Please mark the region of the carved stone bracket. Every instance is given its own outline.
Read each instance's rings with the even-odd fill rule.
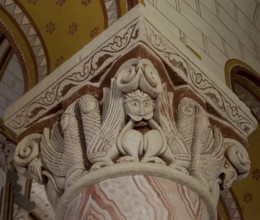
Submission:
[[[65,65],[39,85],[40,93],[33,94],[34,90],[20,100],[27,99],[27,104],[16,104],[13,111],[7,114],[6,124],[22,138],[16,149],[15,162],[17,169],[28,177],[34,179],[45,186],[49,200],[57,212],[58,219],[63,219],[66,210],[77,195],[90,191],[91,187],[98,191],[102,181],[125,176],[141,176],[142,181],[148,181],[149,176],[161,186],[168,190],[168,181],[172,181],[177,188],[181,185],[187,187],[185,192],[198,195],[195,199],[201,198],[206,208],[209,219],[216,219],[216,207],[221,189],[230,188],[233,182],[246,176],[250,168],[250,161],[246,150],[247,136],[256,127],[256,122],[247,108],[237,106],[235,102],[240,103],[237,98],[212,76],[203,68],[185,56],[185,48],[177,42],[167,40],[168,32],[152,25],[153,18],[140,5],[118,23],[123,29],[114,26],[113,33],[107,32],[76,55],[72,60],[78,59],[83,54],[85,58],[79,62]],[[98,50],[87,51],[95,45]],[[48,87],[42,87],[48,81]],[[179,193],[181,200],[183,194]]]

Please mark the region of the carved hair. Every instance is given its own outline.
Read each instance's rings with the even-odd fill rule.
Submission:
[[[136,97],[145,98],[150,96],[146,93],[138,89],[137,90],[130,92],[124,95],[125,99],[125,100],[130,99]]]

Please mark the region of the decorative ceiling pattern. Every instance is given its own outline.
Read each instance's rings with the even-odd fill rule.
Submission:
[[[51,0],[40,1],[33,0],[35,1],[16,1],[34,24],[37,28],[39,34],[44,42],[48,57],[48,63],[50,71],[52,71],[91,40],[106,27],[106,17],[104,1],[95,1],[91,0],[79,1],[69,1],[59,0],[55,1]]]
[[[27,40],[34,55],[37,65],[38,70],[37,71],[39,75],[39,76],[48,74],[47,73],[47,64],[46,55],[43,46],[42,42],[39,37],[31,21],[30,22],[30,17],[27,17],[27,16],[19,5],[19,1],[16,2],[12,0],[1,0],[0,2],[4,9],[6,13],[10,15],[13,19],[16,24],[19,28],[19,30],[23,32],[24,36]]]

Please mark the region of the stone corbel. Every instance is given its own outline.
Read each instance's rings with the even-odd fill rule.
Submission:
[[[17,147],[15,155],[15,164],[19,171],[45,185],[47,195],[56,212],[57,219],[70,218],[81,200],[81,207],[86,207],[90,215],[94,214],[91,206],[102,206],[104,202],[96,198],[111,198],[116,207],[107,202],[123,216],[114,216],[118,220],[129,215],[133,217],[133,213],[123,207],[124,202],[136,201],[126,197],[129,189],[142,193],[160,204],[164,201],[154,197],[159,189],[166,195],[165,201],[169,201],[168,217],[172,218],[178,216],[177,211],[172,207],[175,202],[170,198],[179,198],[179,208],[187,207],[187,202],[196,201],[192,206],[197,210],[185,210],[179,219],[184,219],[193,213],[192,219],[216,219],[216,208],[220,190],[231,187],[233,182],[246,176],[250,168],[250,162],[246,149],[247,137],[257,124],[251,114],[232,93],[213,77],[214,84],[210,74],[203,71],[200,64],[196,64],[188,59],[182,46],[177,42],[169,42],[160,32],[149,22],[153,19],[148,15],[139,16],[139,10],[145,10],[139,6],[130,13],[127,23],[124,17],[118,24],[124,26],[124,30],[114,27],[113,34],[109,32],[95,41],[102,45],[98,51],[94,51],[75,67],[77,71],[65,64],[63,70],[68,67],[68,71],[59,78],[59,71],[47,77],[39,87],[43,86],[45,82],[53,82],[51,78],[56,79],[53,84],[37,96],[33,96],[33,91],[26,95],[28,104],[23,106],[16,105],[7,119],[5,124],[18,134],[21,140]],[[145,201],[140,207],[146,211]],[[111,214],[102,211],[103,217]],[[149,217],[149,207],[145,215]],[[87,52],[80,51],[78,56]],[[164,210],[165,205],[157,210]],[[140,210],[135,206],[134,211]],[[139,213],[141,217],[145,213]]]

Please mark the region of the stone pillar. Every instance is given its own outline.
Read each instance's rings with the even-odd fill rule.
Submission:
[[[15,152],[15,165],[20,172],[44,185],[49,199],[55,210],[57,219],[83,219],[87,216],[94,219],[217,219],[217,206],[220,190],[231,187],[234,181],[246,177],[250,168],[250,162],[246,149],[247,137],[255,128],[257,123],[248,109],[237,97],[206,69],[198,58],[191,56],[190,50],[177,39],[152,15],[143,6],[139,5],[131,11],[54,72],[47,77],[15,104],[8,109],[5,124],[18,135],[20,141]]]

